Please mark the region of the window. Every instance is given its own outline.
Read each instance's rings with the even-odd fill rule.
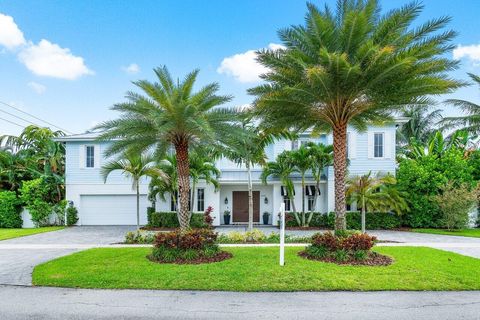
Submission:
[[[299,141],[298,140],[294,140],[292,141],[291,142],[291,150],[297,150],[299,145]]]
[[[315,196],[308,196],[307,203],[307,207],[308,211],[313,211],[315,209],[314,206],[315,200]]]
[[[289,197],[288,196],[284,196],[285,211],[290,211],[291,209],[291,201]]]
[[[95,147],[93,146],[86,146],[85,152],[86,150],[86,154],[85,161],[86,159],[85,167],[88,168],[94,168],[95,166]]]
[[[346,210],[347,212],[352,211],[352,208],[350,203],[347,203],[346,206]]]
[[[374,136],[374,157],[377,158],[382,158],[384,155],[384,134],[382,133],[375,133]]]
[[[204,189],[202,188],[198,188],[197,191],[197,211],[199,211],[203,212],[205,210],[205,206]]]
[[[178,204],[177,206],[178,200],[178,193],[176,192],[172,194],[171,195],[171,206],[170,210],[176,212],[178,208]]]

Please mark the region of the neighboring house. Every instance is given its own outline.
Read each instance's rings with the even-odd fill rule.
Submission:
[[[103,152],[110,142],[97,142],[95,132],[57,138],[66,144],[66,198],[79,209],[79,225],[134,225],[136,221],[136,198],[131,186],[131,181],[124,177],[120,171],[112,173],[105,184],[100,174],[100,168],[108,160],[103,157]],[[223,224],[223,211],[230,210],[232,223],[248,223],[247,173],[245,169],[226,159],[222,159],[217,162],[217,166],[222,172],[219,182],[219,190],[215,191],[213,186],[200,181],[195,190],[194,211],[204,211],[209,205],[214,208],[213,215],[215,225]],[[358,175],[368,173],[369,171],[395,174],[395,136],[397,124],[404,122],[401,118],[394,123],[383,126],[369,127],[366,132],[358,133],[352,127],[348,131],[348,141],[349,175]],[[293,209],[290,201],[286,198],[280,180],[271,178],[266,186],[260,181],[261,167],[257,166],[252,171],[254,198],[254,219],[256,223],[262,223],[261,216],[263,212],[271,213],[270,224],[276,224],[280,204],[284,202],[287,210]],[[321,193],[316,208],[311,208],[314,198],[309,194],[314,181],[307,179],[306,211],[312,209],[319,212],[334,211],[334,179],[333,168],[329,167],[325,172],[321,184]],[[273,161],[282,151],[294,149],[308,141],[327,144],[333,143],[331,134],[313,138],[308,134],[302,134],[297,141],[280,140],[265,149],[269,161]],[[147,198],[148,192],[148,181],[146,178],[140,185],[141,224],[147,224],[146,209],[150,204]],[[301,210],[302,202],[302,193],[299,175],[293,177],[295,184],[295,204],[297,211]],[[169,199],[165,201],[156,201],[156,211],[176,211],[173,200]]]

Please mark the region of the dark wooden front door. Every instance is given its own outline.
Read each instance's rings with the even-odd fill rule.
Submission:
[[[248,191],[233,191],[233,203],[232,208],[233,206],[232,218],[234,223],[248,223]],[[260,212],[260,191],[253,191],[253,222],[259,222]]]

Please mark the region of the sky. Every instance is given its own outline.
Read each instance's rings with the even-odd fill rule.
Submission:
[[[266,70],[255,62],[255,50],[263,48],[278,48],[281,43],[277,35],[278,29],[303,23],[307,4],[301,0],[208,0],[164,0],[160,1],[92,0],[63,1],[43,0],[0,0],[0,134],[17,134],[30,122],[50,126],[37,119],[42,119],[70,133],[81,133],[103,121],[116,118],[117,114],[109,109],[114,103],[123,102],[126,91],[135,89],[132,81],[143,79],[154,80],[153,68],[166,65],[174,77],[182,77],[195,68],[200,68],[198,86],[214,82],[220,83],[220,93],[234,95],[231,106],[248,105],[253,99],[245,91],[261,82],[257,76]],[[417,22],[448,15],[453,18],[448,27],[460,33],[454,41],[456,48],[450,56],[461,61],[461,67],[451,74],[454,78],[468,80],[467,72],[480,73],[480,23],[478,19],[480,0],[423,0],[424,9]],[[438,99],[457,98],[480,102],[480,91],[478,87],[470,86]],[[410,3],[404,0],[382,0],[381,4],[384,11]],[[458,111],[450,107],[441,106],[446,115],[456,115]],[[335,0],[313,0],[317,5],[334,4]],[[18,110],[34,115],[34,119]]]

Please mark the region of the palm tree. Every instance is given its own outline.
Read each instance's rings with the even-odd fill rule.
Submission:
[[[467,115],[452,117],[445,117],[442,123],[446,129],[459,127],[463,130],[476,135],[480,134],[480,105],[466,100],[456,99],[450,99],[445,101],[446,103],[459,108]],[[480,88],[480,76],[470,73],[468,73],[473,82]]]
[[[316,144],[312,142],[310,142],[306,145],[309,150],[310,157],[312,158],[311,171],[316,184],[315,187],[315,195],[313,207],[314,209],[316,208],[318,199],[320,195],[320,182],[325,168],[333,165],[333,145]],[[308,226],[313,216],[311,212],[307,222],[307,226]]]
[[[305,203],[305,176],[308,170],[312,169],[313,163],[309,149],[302,145],[296,150],[291,151],[289,155],[295,171],[299,173],[301,177],[302,195],[302,207],[301,222],[301,226],[306,226]]]
[[[204,180],[208,184],[212,184],[216,191],[219,188],[218,179],[221,174],[220,170],[216,168],[215,163],[208,160],[210,159],[214,160],[215,159],[212,155],[202,154],[198,152],[194,152],[189,154],[190,172],[190,176],[192,181],[191,202],[191,211],[192,213],[195,201],[195,196],[196,186],[200,180]]]
[[[144,95],[132,92],[127,93],[127,102],[114,105],[112,109],[123,113],[119,119],[105,122],[96,128],[106,130],[100,135],[99,140],[113,140],[112,144],[106,151],[107,155],[115,154],[131,148],[139,152],[154,148],[158,158],[166,153],[169,148],[173,147],[177,161],[178,181],[178,188],[180,200],[179,213],[180,230],[185,231],[189,226],[189,212],[188,208],[190,188],[189,157],[189,150],[200,144],[207,145],[222,144],[234,130],[235,110],[216,107],[231,100],[231,96],[221,96],[216,94],[220,86],[216,83],[208,84],[196,92],[192,92],[199,71],[195,70],[187,75],[182,81],[174,81],[166,67],[153,69],[159,81],[154,83],[144,80],[133,82],[136,86],[142,90]]]
[[[401,116],[410,119],[397,129],[397,140],[401,148],[408,144],[412,139],[418,142],[423,143],[427,142],[431,136],[435,134],[436,129],[435,128],[438,123],[442,120],[441,109],[435,109],[431,111],[427,108],[416,106],[406,108],[401,112]]]
[[[279,178],[281,182],[287,193],[287,196],[291,203],[294,215],[298,225],[300,226],[301,222],[299,217],[295,206],[294,195],[294,185],[291,179],[291,175],[295,170],[291,160],[290,159],[290,151],[285,151],[278,155],[275,162],[268,162],[264,167],[261,175],[261,179],[264,184],[267,184],[267,179],[272,176]]]
[[[244,131],[244,134],[231,136],[230,140],[227,147],[223,152],[226,157],[240,166],[244,165],[247,170],[248,188],[248,211],[249,215],[248,230],[253,230],[253,187],[251,173],[251,168],[257,164],[262,165],[266,165],[267,156],[265,152],[265,147],[274,142],[276,138],[289,137],[291,136],[286,131],[269,132],[262,130],[257,126],[252,123],[245,117],[242,122],[242,127]]]
[[[125,176],[126,176],[132,179],[132,189],[136,191],[136,195],[137,199],[136,203],[137,223],[137,229],[140,229],[140,216],[139,212],[140,208],[139,200],[140,198],[139,189],[140,179],[144,177],[154,177],[157,179],[167,179],[167,178],[164,172],[155,166],[155,157],[151,154],[140,154],[134,151],[127,151],[120,159],[111,161],[102,166],[101,171],[105,184],[108,177],[113,171],[121,170]]]
[[[350,202],[356,202],[361,208],[361,224],[362,232],[365,233],[366,225],[365,217],[368,210],[376,210],[383,211],[390,210],[395,211],[399,214],[408,210],[408,206],[401,192],[394,188],[396,181],[392,175],[388,174],[383,176],[378,173],[374,177],[371,172],[364,175],[348,178],[347,185],[346,195]]]
[[[457,33],[451,31],[437,32],[446,26],[451,18],[443,17],[411,26],[422,10],[422,5],[414,2],[382,15],[377,0],[338,0],[336,10],[332,10],[327,6],[322,10],[309,3],[304,25],[294,26],[279,30],[279,36],[285,48],[277,50],[263,50],[258,53],[258,61],[270,71],[261,76],[267,82],[248,91],[256,97],[255,104],[256,114],[263,119],[263,126],[293,128],[300,130],[311,128],[318,132],[333,131],[335,191],[336,230],[344,230],[346,226],[345,184],[347,163],[346,144],[348,124],[360,131],[366,130],[368,124],[392,120],[393,113],[408,105],[426,106],[432,103],[427,97],[451,92],[465,83],[448,78],[446,72],[458,67],[458,61],[451,60],[446,55],[452,48],[450,42]]]
[[[150,181],[149,186],[149,199],[156,199],[157,195],[162,201],[167,201],[166,195],[168,194],[176,207],[178,208],[177,203],[178,184],[176,158],[174,155],[167,155],[157,163],[157,167],[165,173],[168,178],[166,179],[153,177]],[[178,209],[177,212],[178,215]]]

